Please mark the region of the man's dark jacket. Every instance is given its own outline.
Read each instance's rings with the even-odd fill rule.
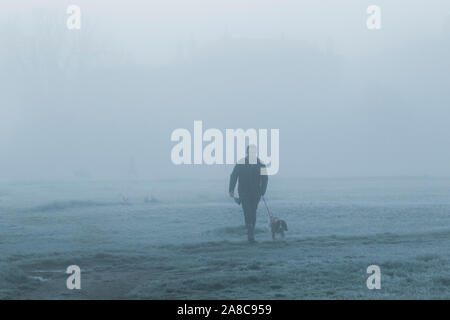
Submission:
[[[265,194],[268,182],[268,176],[260,174],[263,167],[265,170],[265,166],[258,158],[256,164],[251,164],[250,165],[248,155],[244,161],[240,161],[236,164],[230,177],[229,190],[230,193],[234,191],[237,181],[238,183],[238,193],[241,200],[249,199],[250,200],[255,200],[259,201],[259,198]]]

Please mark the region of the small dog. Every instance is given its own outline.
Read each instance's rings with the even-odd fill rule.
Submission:
[[[270,217],[270,227],[272,234],[272,239],[275,240],[275,235],[276,233],[280,233],[282,238],[284,238],[284,232],[287,231],[288,231],[287,224],[284,220],[276,218],[277,217]]]

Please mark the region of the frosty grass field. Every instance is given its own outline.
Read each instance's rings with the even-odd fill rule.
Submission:
[[[85,181],[0,183],[0,299],[224,299],[392,299],[417,298],[450,299],[450,179],[424,178],[313,179],[283,180],[274,178],[269,183],[267,198],[273,212],[288,222],[289,229],[285,240],[272,241],[268,230],[266,213],[262,204],[258,207],[257,244],[247,245],[241,209],[227,197],[227,181],[192,181],[92,182]],[[368,290],[366,286],[366,268],[373,263],[381,267],[382,290]],[[74,264],[81,267],[81,290],[67,290],[65,268]]]

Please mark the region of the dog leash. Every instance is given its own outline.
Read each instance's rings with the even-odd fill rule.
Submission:
[[[262,196],[263,201],[267,210],[268,215],[270,216],[268,217],[272,217],[272,214],[271,214],[266,202],[265,198],[266,197]]]

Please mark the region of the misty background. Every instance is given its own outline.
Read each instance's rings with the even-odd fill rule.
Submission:
[[[203,120],[204,129],[211,128],[280,128],[280,177],[446,176],[450,176],[450,92],[450,2],[442,0],[417,1],[275,1],[199,0],[117,1],[95,0],[47,1],[3,0],[0,5],[0,180],[67,179],[119,179],[133,176],[138,179],[209,178],[228,178],[231,166],[174,166],[170,159],[170,134],[177,128],[193,129],[193,120]],[[382,29],[375,31],[366,29],[366,8],[372,4],[381,6]],[[66,8],[71,3],[81,7],[81,30],[68,30]]]

